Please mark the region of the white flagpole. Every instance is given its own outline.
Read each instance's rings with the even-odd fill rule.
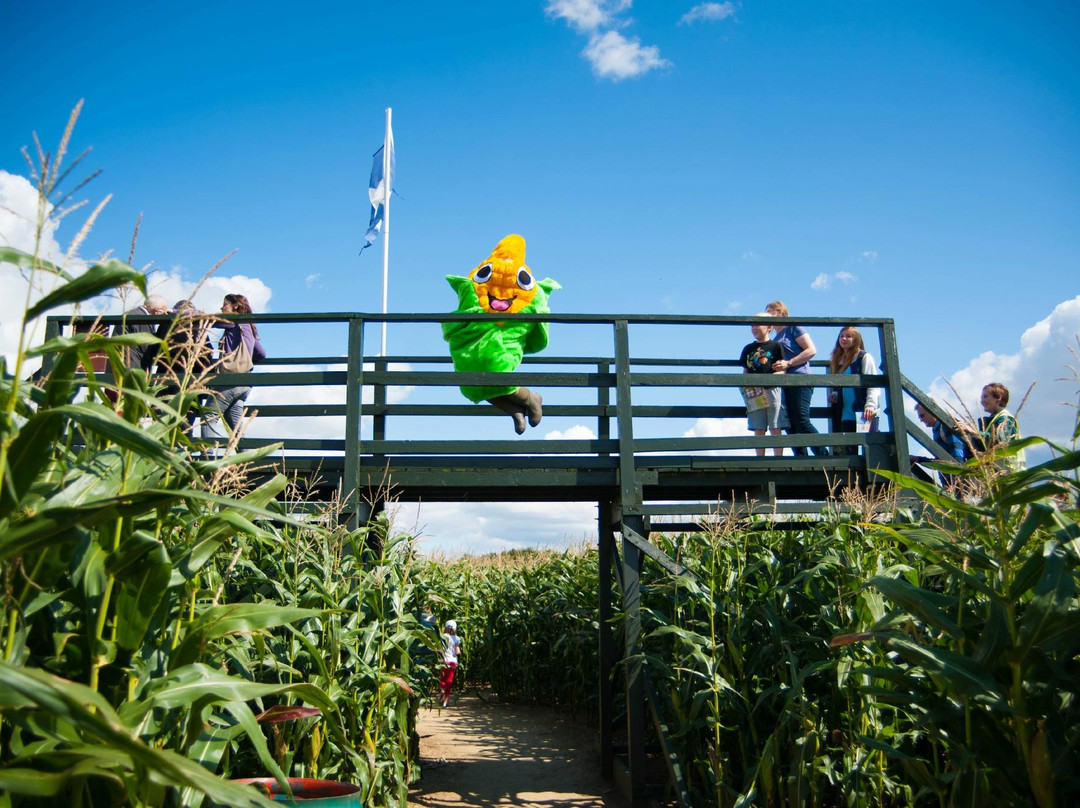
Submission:
[[[390,175],[390,156],[392,135],[391,124],[392,108],[386,108],[386,129],[384,137],[383,160],[383,177],[386,184],[384,195],[384,208],[382,228],[383,244],[382,313],[387,314],[388,296],[387,292],[388,284],[388,258],[390,231],[390,198],[392,194],[392,179]],[[381,356],[385,357],[387,353],[387,324],[384,320],[381,331]]]

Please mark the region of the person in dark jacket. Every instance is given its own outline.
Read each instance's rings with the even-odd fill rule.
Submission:
[[[151,370],[158,352],[159,346],[154,344],[133,346],[128,348],[125,353],[127,367],[139,367],[148,372]],[[170,310],[165,298],[160,295],[154,294],[147,296],[143,304],[126,312],[124,316],[156,315],[160,316],[169,314]],[[135,333],[157,333],[160,329],[159,325],[149,322],[126,323],[126,321],[117,327],[116,334]]]

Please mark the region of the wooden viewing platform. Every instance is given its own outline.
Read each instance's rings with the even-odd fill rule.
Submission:
[[[873,481],[873,469],[909,470],[909,436],[935,458],[949,459],[904,413],[904,396],[911,396],[949,425],[953,421],[902,375],[892,319],[559,314],[513,315],[519,319],[550,322],[553,345],[560,345],[559,330],[572,331],[582,354],[529,356],[515,374],[454,373],[438,328],[442,322],[487,319],[492,315],[335,313],[331,314],[266,314],[247,317],[259,325],[272,356],[249,374],[213,377],[211,387],[253,386],[250,407],[275,428],[240,440],[240,449],[282,443],[275,465],[306,483],[309,501],[341,496],[346,515],[355,525],[369,518],[387,492],[400,501],[587,501],[599,504],[601,767],[637,805],[646,804],[652,791],[645,779],[645,716],[658,697],[651,689],[643,662],[615,667],[620,658],[634,659],[640,628],[640,584],[646,554],[674,575],[686,572],[648,540],[653,519],[664,519],[663,529],[694,529],[703,515],[721,505],[735,514],[802,514],[819,512],[836,484],[863,487]],[[818,373],[767,376],[771,386],[884,388],[882,431],[874,434],[827,434],[827,408],[811,409],[821,435],[686,437],[695,419],[737,419],[745,426],[745,408],[736,389],[749,382],[738,366],[739,351],[749,340],[750,322],[795,323],[821,331],[851,325],[861,329],[869,351],[881,360],[882,375],[821,375],[822,360],[813,363]],[[544,423],[516,439],[508,416],[487,404],[475,405],[460,396],[458,385],[524,385],[544,395]],[[683,330],[720,359],[649,355],[663,329]],[[426,353],[381,357],[366,347],[365,328],[391,323],[395,339],[425,346]],[[318,330],[330,355],[286,355],[286,334]],[[857,455],[772,457],[772,447],[858,446]],[[536,439],[567,419],[591,429],[595,439]],[[623,647],[616,647],[610,592],[615,579],[622,594]],[[674,794],[688,805],[679,764],[665,753]],[[70,326],[69,319],[49,318],[47,338]],[[625,710],[615,710],[616,679],[625,697]],[[666,731],[653,711],[657,734],[665,746]],[[625,747],[615,748],[616,727],[627,740]],[[819,358],[831,352],[831,342],[817,345]],[[757,447],[768,447],[770,455],[754,456]],[[325,436],[312,436],[316,422]],[[419,328],[421,340],[405,334]]]

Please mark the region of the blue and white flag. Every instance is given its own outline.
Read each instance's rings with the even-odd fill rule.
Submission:
[[[393,191],[393,179],[396,172],[395,153],[392,131],[388,129],[387,134],[387,142],[389,146],[389,180],[383,177],[383,155],[385,146],[379,148],[374,154],[369,184],[369,196],[372,209],[369,225],[361,251],[373,244],[382,228],[388,195]]]

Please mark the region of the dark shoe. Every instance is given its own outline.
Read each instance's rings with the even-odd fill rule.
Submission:
[[[539,394],[531,392],[528,388],[520,387],[513,393],[509,397],[525,410],[528,416],[529,425],[535,427],[541,422],[543,414],[542,409],[542,398]]]
[[[525,409],[514,399],[514,394],[499,396],[487,400],[492,405],[511,416],[514,422],[515,432],[519,435],[524,434],[526,427]]]

